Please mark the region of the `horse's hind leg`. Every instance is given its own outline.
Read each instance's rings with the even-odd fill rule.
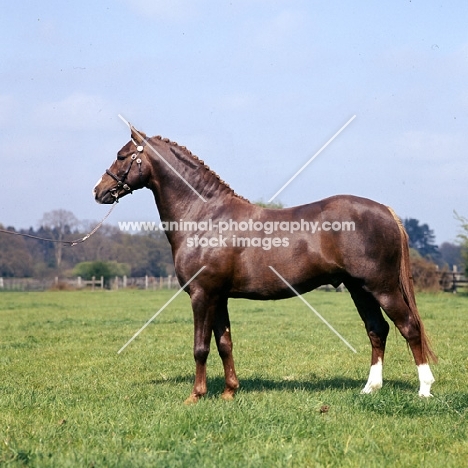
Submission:
[[[406,302],[400,291],[391,294],[387,293],[383,294],[377,296],[381,306],[389,317],[395,324],[404,338],[405,338],[412,352],[415,362],[417,366],[420,383],[419,396],[427,397],[432,396],[430,392],[432,383],[435,381],[428,363],[428,358],[434,355],[429,351],[429,345],[418,313],[412,311]]]
[[[227,306],[227,299],[220,302],[220,303],[217,309],[213,329],[218,350],[218,351],[223,363],[225,379],[225,388],[221,397],[225,400],[232,400],[239,385],[235,370],[232,352],[233,346],[231,337],[229,316]]]
[[[382,379],[383,364],[386,342],[389,330],[389,326],[382,314],[378,301],[368,292],[364,290],[360,284],[349,282],[346,285],[350,293],[358,311],[365,325],[368,336],[372,345],[371,365],[368,380],[361,393],[367,394],[376,391],[382,387]]]

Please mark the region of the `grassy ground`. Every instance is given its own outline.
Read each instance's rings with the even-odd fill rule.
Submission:
[[[182,404],[191,391],[194,369],[192,354],[192,319],[188,298],[182,294],[119,356],[116,352],[175,292],[120,291],[93,292],[0,293],[0,465],[51,467],[281,467],[327,466],[348,467],[398,466],[451,467],[466,466],[468,458],[468,352],[466,334],[468,319],[468,297],[447,294],[418,296],[421,313],[441,362],[432,368],[437,381],[433,388],[434,398],[428,400],[417,398],[418,384],[416,370],[403,339],[392,330],[389,337],[383,389],[375,395],[359,395],[369,369],[370,349],[364,328],[347,293],[314,292],[304,296],[359,352],[355,355],[296,298],[287,301],[269,302],[230,301],[235,356],[241,388],[234,402],[225,402],[218,398],[223,388],[221,363],[214,349],[209,359],[209,394],[198,405],[188,407]]]

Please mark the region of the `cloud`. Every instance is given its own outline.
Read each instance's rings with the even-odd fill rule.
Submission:
[[[80,93],[74,93],[60,101],[44,103],[37,108],[33,113],[33,117],[37,124],[41,126],[52,127],[61,129],[74,130],[100,129],[108,127],[113,124],[114,113],[112,113],[107,102],[99,96]]]

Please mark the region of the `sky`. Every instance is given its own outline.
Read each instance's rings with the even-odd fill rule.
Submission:
[[[239,193],[252,201],[266,201],[350,119],[355,118],[276,199],[286,206],[300,205],[338,194],[355,194],[392,206],[401,218],[416,218],[434,230],[437,243],[455,240],[460,228],[453,211],[468,217],[467,177],[468,119],[468,3],[464,0],[321,1],[307,0],[82,0],[78,2],[26,0],[4,3],[0,20],[0,224],[17,228],[38,227],[44,214],[57,209],[69,210],[80,220],[100,220],[109,208],[95,203],[92,188],[130,136],[118,113],[148,135],[162,135],[191,149]],[[159,220],[151,192],[141,190],[122,199],[107,222]]]

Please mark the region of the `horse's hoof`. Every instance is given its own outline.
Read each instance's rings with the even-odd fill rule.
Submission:
[[[372,384],[367,383],[365,387],[362,389],[360,393],[363,394],[369,394],[374,393],[381,389],[382,385],[382,383],[370,383]]]
[[[199,398],[197,395],[191,394],[184,402],[185,405],[192,405],[196,404],[199,400]]]
[[[221,398],[225,401],[233,401],[234,399],[234,393],[228,392],[224,392],[221,396]]]

